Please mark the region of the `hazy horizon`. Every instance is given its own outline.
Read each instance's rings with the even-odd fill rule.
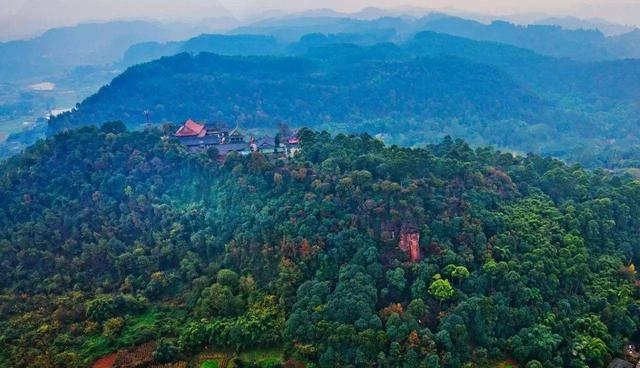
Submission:
[[[262,1],[252,0],[241,1],[225,0],[138,0],[134,2],[123,0],[4,0],[0,5],[0,40],[17,39],[31,36],[50,28],[72,25],[85,22],[127,19],[142,19],[166,21],[194,21],[211,18],[232,17],[244,21],[265,16],[327,8],[340,12],[352,13],[368,7],[388,9],[412,7],[428,10],[476,13],[494,17],[538,13],[550,16],[571,16],[581,18],[598,18],[625,25],[640,25],[640,1],[613,1],[565,0],[561,1],[535,0],[526,2],[507,0],[407,0],[395,2],[380,0],[335,0],[315,1],[271,0]]]

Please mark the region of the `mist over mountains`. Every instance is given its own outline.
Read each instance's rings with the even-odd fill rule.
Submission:
[[[409,0],[403,5],[393,5],[385,1],[363,0],[308,2],[303,3],[287,0],[254,1],[208,0],[188,0],[178,3],[168,0],[142,0],[133,2],[121,0],[92,0],[88,2],[76,0],[4,0],[0,6],[0,41],[16,40],[35,36],[49,29],[76,25],[80,23],[132,20],[175,22],[199,22],[206,19],[225,18],[235,18],[238,22],[247,23],[266,18],[320,16],[347,17],[359,19],[373,19],[386,16],[405,16],[420,17],[432,12],[441,12],[487,23],[496,20],[505,20],[521,24],[529,24],[549,18],[553,18],[555,24],[562,23],[570,27],[580,24],[589,27],[595,23],[604,29],[612,26],[618,30],[608,34],[620,34],[620,27],[609,23],[637,26],[640,18],[640,6],[622,1],[593,2],[578,0],[569,0],[561,4],[550,4],[542,0],[520,3],[504,0],[481,2],[462,0],[434,0],[427,3]],[[577,17],[588,20],[580,22],[568,19]]]
[[[93,23],[50,30],[33,39],[0,43],[0,81],[13,81],[42,78],[52,74],[67,72],[77,66],[102,66],[119,62],[121,67],[182,51],[198,51],[197,47],[191,50],[184,40],[199,34],[223,32],[233,34],[262,34],[276,37],[280,42],[291,43],[298,41],[302,36],[312,33],[355,34],[365,35],[360,40],[346,39],[342,42],[366,43],[403,41],[420,31],[429,30],[478,40],[499,42],[533,50],[541,54],[585,61],[594,61],[638,57],[640,53],[640,32],[636,33],[629,27],[619,26],[617,31],[609,31],[608,36],[596,29],[599,25],[606,29],[606,24],[584,21],[580,27],[575,24],[562,28],[557,25],[537,25],[521,26],[501,21],[485,23],[439,13],[424,14],[424,10],[413,9],[412,16],[400,16],[402,10],[386,10],[375,8],[366,8],[359,12],[350,14],[326,10],[309,11],[282,17],[265,19],[242,26],[233,17],[223,16],[198,22],[166,23],[142,21],[126,21],[106,23]],[[555,22],[561,24],[567,20],[558,18]],[[554,23],[554,19],[546,19],[543,23]],[[150,53],[144,57],[144,50]]]
[[[82,23],[88,23],[116,21],[141,20],[153,22],[163,21],[169,23],[184,21],[192,21],[195,14],[199,20],[218,18],[229,18],[233,16],[226,9],[214,0],[186,0],[179,3],[168,0],[140,0],[134,1],[110,0],[93,0],[89,2],[73,0],[7,0],[4,11],[0,7],[0,40],[10,40],[21,39],[36,36],[40,33],[52,28],[67,27]]]

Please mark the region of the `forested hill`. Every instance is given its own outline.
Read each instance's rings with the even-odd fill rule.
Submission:
[[[520,87],[505,73],[492,67],[456,58],[435,58],[388,61],[372,59],[338,63],[306,58],[282,57],[231,57],[202,53],[195,56],[183,54],[132,67],[94,95],[81,103],[77,110],[51,120],[49,127],[51,133],[88,124],[120,119],[131,125],[141,124],[143,110],[150,110],[155,122],[177,122],[189,117],[197,119],[232,122],[240,121],[243,127],[275,127],[278,122],[316,126],[328,122],[334,122],[358,124],[369,120],[390,118],[423,120],[434,118],[522,119],[528,120],[544,111],[544,105],[535,95]]]
[[[126,357],[158,363],[195,360],[202,351],[212,357],[238,353],[235,364],[249,367],[256,350],[267,351],[272,362],[287,362],[297,368],[304,362],[323,367],[378,365],[400,367],[492,367],[507,363],[530,367],[601,367],[622,353],[625,343],[636,341],[640,319],[636,267],[640,253],[640,184],[632,178],[584,169],[534,155],[516,157],[490,148],[472,149],[462,141],[448,139],[422,150],[387,146],[367,135],[347,136],[301,130],[301,154],[291,161],[269,159],[258,152],[246,157],[230,154],[222,164],[205,153],[191,154],[156,130],[125,132],[122,124],[112,122],[100,128],[92,127],[61,133],[0,164],[0,367],[86,367],[95,359],[119,349],[150,342]],[[412,261],[400,244],[420,252]]]

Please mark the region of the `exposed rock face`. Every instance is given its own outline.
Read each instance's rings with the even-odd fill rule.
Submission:
[[[403,231],[400,235],[400,240],[399,247],[403,252],[409,253],[410,258],[412,262],[416,262],[420,261],[421,257],[419,244],[420,236],[419,232],[416,231],[406,232]]]

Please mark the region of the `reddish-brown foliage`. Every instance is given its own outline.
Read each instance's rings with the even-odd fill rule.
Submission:
[[[418,347],[420,343],[420,339],[418,334],[417,331],[413,330],[409,335],[407,341],[409,347],[412,348],[416,348]]]
[[[149,342],[128,350],[119,352],[116,359],[114,367],[117,368],[133,368],[145,366],[153,363],[153,356],[152,354],[156,347],[156,342]]]
[[[396,313],[401,316],[403,316],[402,315],[404,311],[403,306],[399,303],[397,303],[393,304],[393,303],[381,310],[381,317],[385,322],[391,314]]]

